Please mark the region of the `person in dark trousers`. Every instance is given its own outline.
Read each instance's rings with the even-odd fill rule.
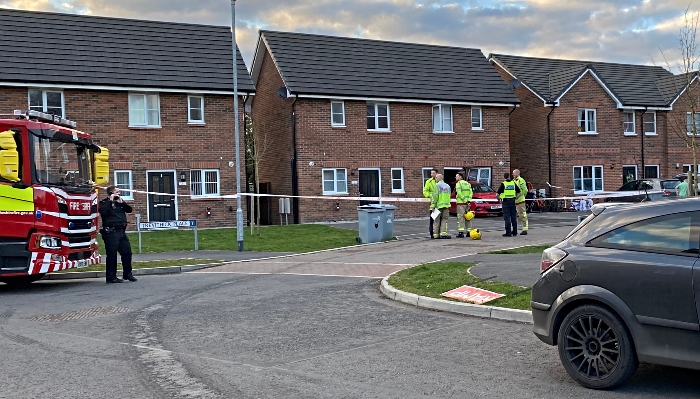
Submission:
[[[115,186],[111,186],[106,189],[108,197],[99,202],[99,211],[102,218],[102,228],[100,231],[105,244],[106,256],[106,283],[122,283],[124,280],[117,278],[117,252],[121,257],[123,272],[123,278],[132,282],[138,281],[132,274],[132,253],[131,246],[125,231],[127,224],[126,214],[132,212],[132,207],[126,203],[121,197],[119,188]]]
[[[517,214],[515,201],[520,192],[518,185],[513,181],[511,175],[508,173],[504,173],[504,181],[500,186],[497,192],[502,201],[503,215],[505,226],[505,232],[504,237],[517,236]]]

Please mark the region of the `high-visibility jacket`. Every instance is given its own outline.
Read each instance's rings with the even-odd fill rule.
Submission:
[[[441,209],[450,207],[451,194],[451,190],[449,185],[442,181],[436,184],[436,189],[433,195],[431,205],[431,209]]]
[[[521,177],[519,176],[518,178],[514,179],[515,184],[517,185],[520,191],[516,199],[516,203],[520,203],[525,201],[525,197],[528,191],[527,184],[525,180]]]
[[[472,200],[473,193],[472,189],[471,184],[464,180],[461,180],[456,183],[455,187],[456,193],[456,204],[465,204]]]
[[[433,195],[436,191],[436,183],[435,179],[431,177],[426,181],[423,189],[423,193],[424,197],[430,199],[431,203],[430,210],[434,210],[434,206],[432,203],[432,199]]]
[[[516,188],[516,183],[511,180],[507,180],[503,182],[504,187],[504,191],[501,195],[501,199],[515,199],[517,195]]]

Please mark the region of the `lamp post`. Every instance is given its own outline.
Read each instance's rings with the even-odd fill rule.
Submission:
[[[232,25],[231,29],[232,33],[233,65],[234,104],[235,148],[235,162],[236,184],[236,190],[237,194],[236,198],[237,206],[236,216],[238,251],[241,252],[244,250],[243,241],[243,212],[241,206],[240,160],[239,120],[238,99],[238,94],[237,49],[235,25],[236,21],[235,14],[235,6],[236,0],[231,0]]]

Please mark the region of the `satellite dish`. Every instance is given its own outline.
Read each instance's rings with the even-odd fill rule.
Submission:
[[[514,78],[515,79],[511,79],[508,83],[509,89],[510,87],[512,91],[513,90],[519,87],[521,83],[518,79]]]
[[[287,91],[286,87],[280,87],[276,92],[279,97],[283,99],[286,99],[287,97]]]

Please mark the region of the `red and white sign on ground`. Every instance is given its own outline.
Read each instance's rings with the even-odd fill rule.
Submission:
[[[478,304],[482,304],[505,296],[505,295],[474,287],[466,285],[459,287],[441,294],[443,296],[467,302]]]

